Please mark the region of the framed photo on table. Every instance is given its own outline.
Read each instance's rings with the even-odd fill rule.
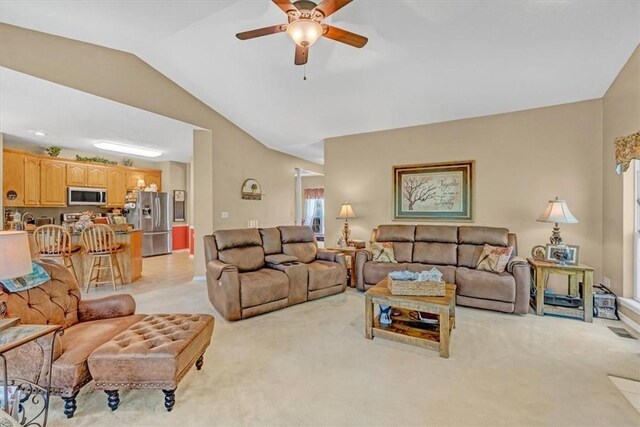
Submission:
[[[553,262],[557,263],[559,260],[555,253],[559,250],[563,253],[566,248],[568,254],[567,258],[565,262],[568,265],[577,265],[579,260],[579,246],[571,245],[566,245],[559,247],[561,245],[546,244],[546,261]]]
[[[394,182],[394,220],[410,220],[447,221],[457,222],[464,221],[473,221],[474,175],[475,160],[400,166],[393,166]]]

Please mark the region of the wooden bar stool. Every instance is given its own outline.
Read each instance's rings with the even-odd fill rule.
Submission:
[[[71,271],[79,285],[78,277],[71,258],[75,254],[80,253],[82,248],[78,245],[72,245],[71,236],[64,227],[56,225],[46,225],[38,227],[34,231],[34,237],[37,248],[37,258],[62,258],[63,265]]]
[[[85,250],[85,256],[91,258],[91,265],[86,286],[86,292],[88,292],[91,284],[100,285],[98,284],[112,283],[114,291],[117,290],[115,270],[117,270],[118,276],[122,285],[124,285],[122,272],[117,255],[123,248],[122,244],[116,242],[115,233],[108,225],[95,224],[82,232],[82,239]],[[100,281],[100,273],[104,270],[110,270],[110,281]],[[106,259],[108,265],[102,266],[102,259]],[[96,276],[93,277],[94,270],[96,270]]]

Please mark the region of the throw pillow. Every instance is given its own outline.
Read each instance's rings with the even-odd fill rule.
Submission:
[[[372,256],[372,260],[383,263],[397,263],[394,254],[393,243],[389,242],[384,243],[376,242],[371,245]]]
[[[482,252],[476,267],[479,270],[488,271],[496,273],[500,273],[504,272],[513,250],[513,247],[496,247],[485,244]]]

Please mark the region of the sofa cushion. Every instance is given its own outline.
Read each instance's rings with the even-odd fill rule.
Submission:
[[[376,241],[385,242],[391,241],[392,242],[413,242],[415,233],[415,226],[411,225],[380,225],[377,230]]]
[[[258,229],[235,229],[233,230],[218,230],[214,232],[217,248],[220,251],[232,248],[255,246],[262,246],[262,239]]]
[[[415,241],[447,243],[458,243],[458,226],[432,225],[417,225],[415,232]]]
[[[483,245],[478,245],[460,244],[457,248],[457,265],[462,267],[475,268],[476,267],[483,249]]]
[[[308,264],[308,290],[317,290],[331,287],[344,283],[346,279],[346,271],[338,263],[327,261],[318,260]]]
[[[310,227],[304,226],[280,226],[278,228],[280,232],[282,241],[283,244],[288,243],[299,243],[316,242],[315,236],[313,232]]]
[[[479,270],[487,271],[497,273],[501,273],[505,271],[508,262],[511,256],[512,251],[512,247],[497,247],[485,244],[476,268]]]
[[[294,256],[283,254],[272,254],[274,255],[269,255],[265,256],[265,262],[271,265],[276,265],[295,262],[298,261],[298,258]]]
[[[451,284],[455,284],[455,276],[457,267],[448,265],[438,265],[419,263],[411,263],[407,265],[407,270],[413,272],[420,272],[430,270],[435,267],[440,271],[443,275],[442,279],[446,282]]]
[[[91,379],[87,363],[87,359],[92,352],[101,345],[144,318],[146,314],[135,314],[135,315],[84,322],[79,323],[66,329],[60,339],[62,347],[62,354],[53,362],[52,390],[59,393],[65,390],[69,391],[73,390],[74,386],[78,389]]]
[[[387,277],[388,273],[394,271],[403,271],[407,269],[407,263],[402,263],[396,264],[388,263],[368,262],[364,264],[364,269],[363,276],[365,283],[372,284],[376,284],[383,279]]]
[[[381,262],[392,263],[396,263],[393,246],[393,243],[389,242],[373,242],[370,248],[372,256],[372,261]]]
[[[304,263],[309,263],[313,262],[316,258],[317,252],[317,246],[315,242],[310,242],[306,243],[286,243],[282,245],[284,254],[293,256],[298,258],[298,261]]]
[[[459,267],[456,272],[456,277],[457,293],[463,296],[515,303],[516,286],[514,276],[506,272],[498,274],[484,271],[475,270],[464,267]]]
[[[246,308],[255,306],[286,298],[288,297],[289,291],[289,280],[287,275],[280,271],[265,268],[256,271],[240,273],[240,290],[241,304],[242,308]]]
[[[259,229],[262,239],[262,243],[265,254],[266,255],[278,254],[282,253],[282,248],[280,231],[275,227],[271,228]]]
[[[219,260],[225,263],[233,265],[237,267],[239,272],[255,271],[263,267],[265,262],[264,253],[262,246],[249,246],[245,247],[236,247],[219,251],[218,256]]]
[[[458,229],[458,240],[460,244],[470,244],[481,245],[488,244],[494,246],[508,246],[508,229],[504,228],[487,227],[477,226],[460,226]]]
[[[412,261],[413,251],[413,242],[393,242],[394,251],[394,255],[397,262],[402,263],[407,263]]]
[[[414,242],[412,262],[417,263],[421,263],[441,265],[457,265],[457,244],[453,243],[439,243],[435,242],[431,243],[425,242]]]

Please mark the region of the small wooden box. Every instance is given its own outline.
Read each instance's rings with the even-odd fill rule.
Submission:
[[[388,287],[391,294],[396,295],[427,296],[445,296],[446,292],[446,282],[409,280],[395,280],[389,277]]]

